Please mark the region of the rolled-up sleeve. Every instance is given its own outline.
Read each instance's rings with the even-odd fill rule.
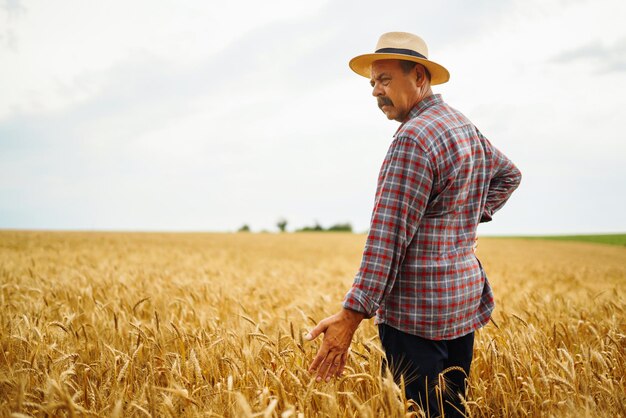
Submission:
[[[369,233],[366,242],[361,264],[352,286],[345,297],[343,307],[363,313],[368,317],[372,317],[392,287],[408,246],[417,229],[427,206],[432,187],[433,179],[432,162],[414,140],[404,137],[397,137],[392,143],[381,168]]]

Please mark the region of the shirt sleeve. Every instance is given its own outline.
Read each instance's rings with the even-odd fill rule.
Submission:
[[[503,207],[513,192],[519,185],[521,181],[521,172],[504,154],[494,147],[489,144],[492,152],[493,172],[488,191],[485,206],[481,217],[480,222],[487,222],[491,221],[493,216],[499,209]]]
[[[344,308],[363,313],[368,317],[372,317],[392,287],[409,243],[414,235],[427,206],[432,187],[433,173],[431,162],[419,146],[410,138],[397,137],[392,143],[380,171],[374,207],[371,219],[371,223],[360,267],[351,289],[347,293],[343,303]]]

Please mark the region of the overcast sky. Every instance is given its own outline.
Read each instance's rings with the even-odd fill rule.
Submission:
[[[349,222],[359,231],[368,228],[378,171],[398,123],[386,120],[372,97],[369,81],[352,73],[347,64],[354,55],[372,52],[380,33],[399,30],[419,34],[428,42],[431,58],[450,69],[450,82],[432,89],[468,117],[524,172],[521,186],[492,222],[479,227],[482,234],[626,232],[626,24],[626,1],[620,0],[395,1],[203,1],[40,1],[0,0],[0,228],[40,229],[229,231],[248,223],[253,230],[273,229],[281,216],[289,221],[288,228]]]

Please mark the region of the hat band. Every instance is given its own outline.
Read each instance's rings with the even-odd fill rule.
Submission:
[[[420,58],[427,59],[427,57],[415,51],[409,49],[393,48],[383,48],[376,50],[375,53],[392,53],[399,54],[408,55]]]

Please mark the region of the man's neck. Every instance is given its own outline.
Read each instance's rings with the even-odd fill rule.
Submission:
[[[423,92],[419,92],[422,93],[419,95],[417,100],[415,101],[414,106],[416,105],[423,100],[433,95],[432,89],[429,85]]]
[[[432,89],[431,89],[429,85],[428,88],[424,89],[424,91],[419,93],[418,95],[412,106],[413,110],[420,102],[429,97],[433,95]],[[409,120],[411,112],[408,112],[404,120],[400,122],[403,123]]]

